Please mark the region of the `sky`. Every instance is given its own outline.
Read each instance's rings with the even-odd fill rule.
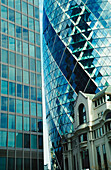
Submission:
[[[44,165],[48,164],[48,168],[51,169],[50,166],[49,150],[48,141],[48,131],[46,121],[46,117],[45,104],[45,100],[44,87],[44,83],[43,78],[44,80],[43,75],[43,59],[42,60],[42,84],[43,90],[42,94],[43,98],[43,127],[44,131],[43,129],[44,139]],[[42,27],[43,29],[42,25],[43,11],[43,0],[39,0],[40,12],[40,24],[41,38],[41,53],[42,59],[43,57],[42,48],[42,40],[43,32]]]

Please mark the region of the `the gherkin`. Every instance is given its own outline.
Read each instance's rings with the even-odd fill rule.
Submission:
[[[43,40],[43,47],[44,51],[43,55],[44,59],[44,76],[45,82],[46,104],[47,119],[49,127],[49,134],[56,160],[60,169],[62,169],[62,152],[61,141],[63,134],[70,133],[74,130],[72,124],[74,120],[74,113],[73,111],[74,103],[79,91],[82,91],[86,93],[96,93],[101,90],[106,86],[111,85],[111,19],[111,0],[44,0],[44,14],[43,24],[44,26],[43,31],[44,35]]]

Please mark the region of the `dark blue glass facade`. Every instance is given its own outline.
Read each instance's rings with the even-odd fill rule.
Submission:
[[[0,0],[0,70],[0,133],[0,169],[7,170],[32,170],[43,169],[43,133],[42,102],[41,63],[40,44],[40,30],[39,7],[39,0]]]
[[[44,0],[44,17],[43,21],[44,25],[43,31],[44,35],[43,40],[44,55],[43,53],[44,61],[44,71],[45,87],[46,99],[47,119],[49,127],[49,132],[50,140],[52,144],[53,152],[55,153],[59,167],[62,167],[62,160],[61,162],[62,154],[62,148],[60,144],[63,135],[67,133],[71,133],[74,129],[72,127],[74,113],[73,109],[75,100],[80,90],[86,93],[96,93],[101,90],[106,86],[111,85],[111,68],[110,63],[111,57],[110,53],[111,49],[111,31],[110,27],[111,5],[108,0],[97,0],[99,1],[91,0],[69,0],[48,0]]]

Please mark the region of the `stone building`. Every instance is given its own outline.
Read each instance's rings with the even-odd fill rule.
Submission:
[[[79,93],[78,97],[75,103],[74,110],[75,115],[74,120],[74,133],[66,135],[64,137],[62,141],[63,147],[64,170],[84,170],[88,169],[93,170],[100,170],[104,169],[107,170],[111,169],[111,85],[95,95],[91,94],[87,94],[80,92]]]

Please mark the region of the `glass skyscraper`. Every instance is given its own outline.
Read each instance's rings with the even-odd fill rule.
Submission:
[[[0,116],[0,170],[30,170],[43,169],[43,130],[42,121],[42,94],[41,71],[41,66],[40,43],[40,38],[39,15],[39,0],[1,0],[0,3],[0,70],[0,109],[1,107]]]
[[[74,103],[79,91],[87,93],[96,93],[102,89],[106,86],[111,85],[111,19],[111,2],[108,0],[44,0],[44,31],[43,29],[44,36],[43,40],[44,56],[44,74],[46,94],[46,99],[47,119],[49,127],[49,132],[50,140],[52,144],[53,152],[55,156],[58,167],[62,169],[62,151],[61,140],[63,136],[67,133],[71,133],[74,129],[72,129],[72,125],[74,117]]]

